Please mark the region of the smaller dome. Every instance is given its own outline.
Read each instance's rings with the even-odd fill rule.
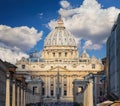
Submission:
[[[30,60],[36,62],[34,61],[38,61],[39,57],[39,56],[36,50],[34,52],[30,54],[30,59],[29,57]]]
[[[30,54],[30,58],[38,58],[39,56],[36,49],[35,51],[34,51],[34,52]]]

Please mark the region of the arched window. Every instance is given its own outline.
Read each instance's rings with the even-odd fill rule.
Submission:
[[[55,57],[55,53],[53,53],[53,57]]]
[[[59,57],[61,57],[61,52],[59,52]]]
[[[68,86],[66,85],[68,84],[64,84],[64,87]]]
[[[67,57],[67,52],[65,52],[65,57]]]
[[[50,85],[53,86],[53,84]]]
[[[66,68],[66,66],[63,67]]]

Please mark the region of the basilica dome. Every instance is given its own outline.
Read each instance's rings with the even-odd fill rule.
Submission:
[[[76,44],[74,36],[67,30],[66,29],[64,26],[64,24],[62,18],[60,17],[57,22],[57,24],[54,30],[51,31],[46,38],[44,44],[44,46],[76,46]]]

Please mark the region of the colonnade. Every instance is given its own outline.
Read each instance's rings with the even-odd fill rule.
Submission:
[[[26,105],[25,100],[26,91],[25,88],[24,83],[21,81],[18,82],[17,79],[13,78],[11,82],[11,77],[9,72],[7,72],[6,83],[6,106],[10,106],[11,103],[12,105],[13,106],[25,106]]]
[[[60,91],[61,89],[60,94],[61,92],[60,96],[62,97],[66,97],[70,98],[71,97],[72,99],[73,95],[73,89],[72,91],[73,87],[73,84],[72,83],[74,78],[70,75],[65,75],[67,76],[61,75],[60,76],[60,89],[61,87]],[[44,78],[42,78],[46,81],[44,81],[45,83],[45,87],[44,85],[45,91],[45,96],[48,97],[46,96],[52,97],[51,92],[50,94],[51,90],[51,76],[44,76]],[[52,76],[54,81],[53,80],[54,83],[53,84],[54,88],[53,86],[54,90],[53,88],[54,92],[53,90],[54,94],[53,96],[56,97],[57,95],[57,89],[56,91],[57,87],[57,75],[54,75]],[[64,95],[64,90],[66,90],[66,95]],[[66,81],[64,81],[64,78],[66,78]]]

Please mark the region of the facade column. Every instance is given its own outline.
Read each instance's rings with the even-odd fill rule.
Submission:
[[[43,100],[42,92],[43,86],[43,81],[40,81],[40,85],[41,83],[40,88],[40,101],[42,104]],[[43,79],[43,78],[42,77],[42,79]]]
[[[21,106],[23,106],[23,86],[21,86],[21,99],[20,97],[21,101]]]
[[[26,106],[26,97],[25,99],[26,95],[26,90],[24,88],[24,106]]]
[[[50,94],[51,90],[50,86],[51,84],[50,85],[51,80],[49,75],[48,80],[48,96],[51,97],[51,92]]]
[[[56,97],[56,77],[54,75],[54,97]]]
[[[27,103],[28,99],[28,96],[26,95],[28,95],[26,91],[25,98],[25,102],[27,105],[28,101]]]
[[[62,81],[61,85],[62,89],[61,94],[62,98],[64,95],[63,96],[64,88],[64,77],[62,75]]]
[[[70,80],[69,82],[70,78],[69,80],[69,74],[67,77],[67,98],[70,94],[70,89],[69,91],[70,87],[70,83],[69,85]],[[63,92],[64,92],[64,91],[63,90]]]
[[[72,79],[71,75],[70,77],[69,75],[69,96],[71,96],[73,91],[72,82],[71,78]]]
[[[70,78],[69,85],[69,89],[70,95],[72,98],[73,94],[73,83],[72,85],[73,81],[73,77],[71,75],[70,77],[69,80]]]
[[[11,73],[7,72],[6,79],[6,106],[10,106],[10,74]]]
[[[45,83],[46,81],[45,86],[45,95],[48,96],[48,84],[47,79],[48,77],[46,75],[45,81],[46,79]]]
[[[12,90],[12,106],[15,106],[16,104],[16,90],[15,79],[13,79]]]
[[[88,85],[86,85],[86,87],[84,91],[84,106],[87,106],[87,100],[88,102],[87,96],[88,98],[88,91],[87,93],[88,89]]]
[[[93,81],[91,80],[89,81],[88,90],[88,100],[87,101],[89,105],[87,106],[93,106]]]
[[[18,86],[20,86],[18,82],[17,84],[17,106],[20,106],[20,99],[19,101],[20,97],[20,87]]]
[[[28,91],[26,93],[27,98],[26,101],[27,99],[26,104],[28,104],[29,103],[30,95]]]
[[[87,85],[87,86],[84,92],[84,106],[93,106],[93,80],[90,79],[88,84]]]

